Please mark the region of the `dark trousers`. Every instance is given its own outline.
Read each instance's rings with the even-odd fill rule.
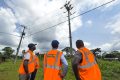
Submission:
[[[27,78],[26,74],[19,74],[19,80],[31,80],[29,79],[31,78],[27,79]],[[30,74],[29,74],[30,76],[32,75]]]
[[[37,69],[35,69],[34,72],[32,72],[30,80],[34,80],[37,72]]]

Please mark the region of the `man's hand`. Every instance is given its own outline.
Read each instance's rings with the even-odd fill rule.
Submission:
[[[63,79],[65,76],[62,74],[60,74],[60,77]]]

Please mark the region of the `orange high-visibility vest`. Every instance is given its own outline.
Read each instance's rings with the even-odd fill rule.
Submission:
[[[35,64],[34,61],[35,61],[34,57],[34,53],[31,51],[29,50],[26,52],[30,54],[30,58],[28,64],[28,73],[32,73],[33,72],[35,68]],[[23,60],[19,68],[19,74],[26,74],[26,73],[23,66],[24,58],[23,59]]]
[[[63,53],[57,50],[51,50],[46,54],[44,56],[44,80],[61,80],[60,74],[61,70],[61,68],[62,64],[60,60],[62,54]]]
[[[101,73],[99,68],[95,60],[95,58],[92,52],[86,48],[85,47],[78,50],[81,54],[82,52],[82,61],[79,65],[78,67],[79,73],[79,77],[80,75],[81,80],[101,80]]]
[[[38,56],[34,55],[35,59],[35,69],[39,69],[40,65],[39,64],[39,60]]]

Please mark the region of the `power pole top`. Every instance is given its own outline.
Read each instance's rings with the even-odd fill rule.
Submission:
[[[23,31],[21,37],[17,50],[15,58],[14,63],[16,63],[17,58],[21,44],[22,40],[25,35],[25,32],[26,26],[22,25],[20,26],[23,27]]]
[[[64,6],[68,13],[68,18],[69,30],[69,35],[70,47],[70,53],[72,56],[72,41],[71,28],[70,18],[71,14],[70,10],[74,9],[73,8],[71,4],[70,5],[70,1],[66,2]],[[61,10],[63,8],[62,6]]]

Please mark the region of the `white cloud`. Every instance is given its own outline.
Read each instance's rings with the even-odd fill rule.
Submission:
[[[91,27],[93,23],[91,20],[89,20],[86,22],[87,24],[88,25]]]
[[[5,1],[12,9],[15,13],[14,15],[10,9],[5,9],[0,12],[2,15],[0,15],[2,21],[3,18],[5,23],[1,24],[7,27],[2,29],[5,29],[5,32],[10,30],[10,33],[13,33],[14,29],[16,28],[15,23],[18,22],[24,25],[28,26],[28,28],[26,31],[27,34],[25,35],[28,35],[35,32],[45,29],[54,25],[60,22],[67,20],[67,14],[65,14],[62,12],[66,10],[65,9],[61,10],[60,7],[64,6],[65,0],[51,0],[53,1],[45,0],[5,0]],[[60,44],[63,48],[64,47],[69,45],[69,31],[68,24],[67,22],[58,26],[42,32],[36,34],[26,38],[25,39],[23,42],[23,46],[27,46],[28,43],[32,42],[39,43],[40,48],[45,49],[49,47],[50,47],[50,42],[54,39],[56,39],[60,41],[62,43]],[[73,5],[75,6],[74,10],[76,11],[76,14],[73,15],[77,15],[81,12],[78,11],[81,11],[85,9],[92,8],[98,5],[106,2],[110,0],[103,0],[105,1],[99,0],[92,0],[94,1],[88,0],[72,0]],[[81,17],[78,17],[78,18],[71,20],[71,27],[73,33],[77,29],[82,26],[82,22]],[[9,37],[9,38],[14,40],[13,45],[16,40],[16,38]],[[90,43],[84,43],[89,46],[90,46]],[[88,21],[89,24],[93,23],[89,21]],[[14,34],[17,34],[15,31]],[[6,15],[5,14],[3,13],[6,13]],[[29,29],[30,26],[30,31]],[[18,39],[17,42],[18,44]],[[4,16],[8,16],[6,17]],[[2,37],[4,37],[3,35]],[[6,40],[8,40],[7,38]]]
[[[106,43],[102,45],[100,46],[99,46],[102,50],[109,51],[111,49],[112,45],[111,43]]]
[[[111,0],[91,0],[93,1],[89,0],[73,0],[75,1],[71,1],[75,3],[72,5],[76,6],[76,5],[80,7],[75,7],[77,11],[79,10],[80,11],[84,11],[89,9],[89,10],[96,7],[97,6],[99,6],[108,2],[113,1]],[[116,0],[110,3],[104,7],[107,11],[107,8],[110,8],[120,3],[120,0]],[[102,11],[103,9],[104,8],[101,9]]]
[[[51,1],[47,0],[49,1],[45,0],[38,1],[30,0],[29,1],[27,0],[26,1],[22,0],[21,1],[17,0],[16,1],[10,0],[13,2],[11,3],[10,1],[6,1],[7,4],[13,9],[14,9],[15,13],[16,13],[15,15],[20,23],[30,26],[31,28],[29,32],[26,32],[30,34],[30,32],[32,33],[36,32],[40,30],[42,30],[48,27],[50,27],[60,22],[67,20],[67,14],[65,14],[63,13],[64,9],[62,10],[59,8],[62,7],[64,5],[65,1],[62,1],[58,0],[59,1],[54,0],[50,2]],[[64,46],[68,46],[69,42],[67,41],[69,40],[68,37],[69,36],[68,33],[69,28],[68,27],[68,22],[65,23],[60,25],[54,28],[52,28],[48,30],[42,32],[34,35],[32,36],[32,40],[36,42],[39,42],[39,46],[40,45],[45,48],[47,46],[48,48],[48,44],[46,43],[50,43],[53,39],[57,39],[58,40],[63,44],[60,45]],[[76,30],[76,29],[82,25],[82,23],[80,18],[80,17],[73,20],[71,20],[71,24],[72,32]],[[22,3],[22,7],[21,5]],[[38,18],[40,19],[37,19]]]
[[[105,27],[106,29],[110,30],[110,33],[115,36],[111,39],[113,40],[107,40],[109,41],[101,45],[97,46],[94,47],[99,47],[103,50],[105,51],[114,50],[120,50],[120,26],[119,28],[120,24],[120,13],[117,14],[111,18]]]
[[[5,32],[2,34],[3,33],[0,33],[1,34],[0,39],[0,44],[3,45],[14,46],[14,47],[19,43],[17,42],[19,38],[15,36],[4,34],[5,33],[9,33],[12,34],[17,35],[19,34],[15,32],[16,27],[15,22],[16,24],[16,19],[13,14],[11,10],[9,9],[0,8],[0,23],[1,21],[0,28],[1,28],[0,31],[1,32]]]
[[[85,46],[90,49],[92,49],[92,46],[90,42],[84,42]]]
[[[120,33],[120,26],[119,28],[120,24],[120,13],[118,14],[113,17],[112,18],[108,23],[106,26],[106,28],[111,30],[111,33],[117,35],[115,34],[119,35]]]
[[[120,40],[112,40],[111,42],[102,44],[103,45],[95,46],[93,47],[95,48],[99,47],[97,48],[101,48],[102,51],[107,51],[120,50]]]

